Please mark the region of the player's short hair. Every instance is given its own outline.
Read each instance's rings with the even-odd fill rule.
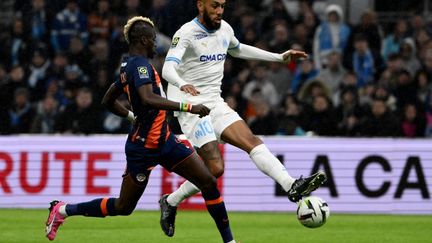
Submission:
[[[124,27],[124,31],[123,32],[125,39],[128,44],[130,43],[129,32],[132,28],[132,27],[136,22],[141,21],[146,23],[154,27],[154,25],[153,21],[146,17],[140,16],[136,16],[129,19]]]

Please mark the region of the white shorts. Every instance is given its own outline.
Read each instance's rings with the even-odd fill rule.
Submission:
[[[237,112],[230,108],[222,99],[215,101],[217,102],[203,103],[212,110],[209,115],[199,119],[198,115],[186,112],[179,112],[177,117],[180,125],[183,132],[191,143],[196,147],[200,147],[209,142],[218,140],[216,141],[223,142],[220,138],[221,135],[224,130],[233,123],[242,119]]]

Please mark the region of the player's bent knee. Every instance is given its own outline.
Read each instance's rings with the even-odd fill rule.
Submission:
[[[216,163],[212,164],[212,167],[210,169],[211,172],[214,177],[218,178],[222,176],[224,172],[224,164],[223,162],[221,163]]]

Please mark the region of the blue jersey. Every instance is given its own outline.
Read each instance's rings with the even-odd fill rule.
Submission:
[[[115,83],[118,88],[123,89],[127,95],[133,111],[137,118],[134,127],[131,131],[128,138],[132,142],[139,141],[143,142],[143,147],[150,149],[156,149],[163,145],[168,138],[170,133],[166,120],[166,111],[157,109],[149,105],[145,105],[143,104],[139,95],[138,90],[142,85],[151,84],[154,93],[161,96],[165,96],[161,85],[160,78],[153,66],[149,63],[147,59],[142,56],[130,56],[128,57],[124,57],[121,64],[120,77]]]

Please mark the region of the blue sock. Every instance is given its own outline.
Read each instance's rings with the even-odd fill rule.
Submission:
[[[100,198],[91,201],[82,203],[74,204],[67,204],[66,207],[66,212],[68,216],[79,215],[87,216],[92,217],[104,217],[108,215],[113,216],[118,215],[116,214],[115,205],[115,198]]]
[[[229,225],[229,221],[227,212],[223,201],[218,190],[216,188],[207,192],[202,192],[206,205],[208,211],[213,218],[222,237],[224,242],[228,242],[233,240],[233,236]]]

